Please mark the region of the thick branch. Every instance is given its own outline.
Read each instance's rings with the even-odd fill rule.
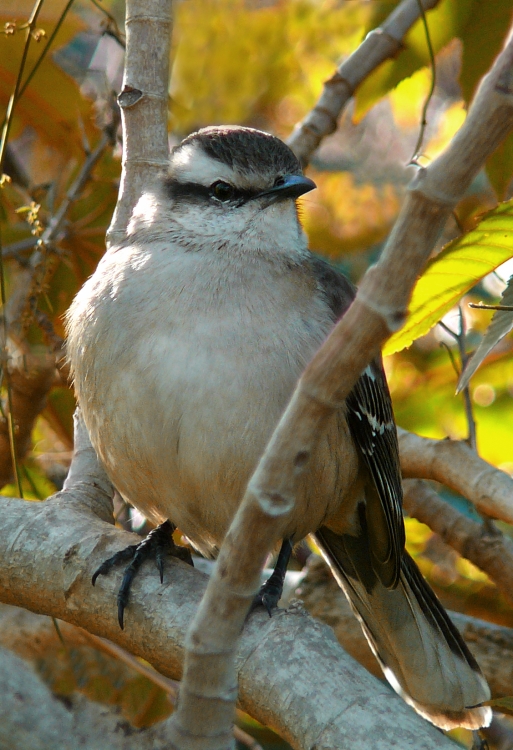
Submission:
[[[333,75],[325,84],[321,96],[315,106],[302,122],[297,125],[287,142],[305,167],[323,138],[335,131],[339,116],[358,86],[381,64],[388,59],[396,57],[403,47],[403,38],[420,16],[419,0],[404,0],[391,14],[382,26],[370,32],[357,50],[341,63]],[[440,0],[422,0],[422,5],[426,11],[435,7]]]
[[[467,498],[480,512],[493,518],[513,524],[513,479],[506,473],[494,467],[481,458],[464,441],[439,440],[424,438],[404,430],[398,429],[402,472],[405,478],[428,479],[438,481]]]
[[[138,538],[99,521],[77,502],[69,503],[65,492],[40,504],[11,499],[3,500],[3,522],[0,528],[0,600],[68,621],[116,643],[153,664],[158,671],[174,680],[181,677],[185,634],[205,588],[206,577],[179,561],[171,560],[167,567],[163,587],[151,566],[140,573],[131,596],[125,631],[118,629],[115,600],[121,576],[115,574],[99,580],[94,588],[90,584],[92,572],[109,555]],[[269,618],[265,612],[254,613],[245,627],[236,658],[239,681],[241,707],[262,722],[274,728],[298,750],[314,747],[328,750],[370,746],[384,750],[391,747],[419,750],[452,747],[436,730],[421,719],[383,684],[374,679],[341,650],[329,630],[310,619],[302,609],[293,608]]]
[[[133,208],[144,191],[166,167],[168,163],[167,115],[169,66],[172,22],[171,18],[172,0],[126,0],[126,27],[127,33],[125,67],[122,90],[118,98],[122,119],[124,140],[122,174],[117,205],[107,236],[107,245],[116,244],[123,239]]]
[[[513,127],[513,93],[510,79],[513,60],[513,42],[510,42],[495,64],[492,72],[483,80],[465,123],[446,151],[427,168],[418,173],[379,263],[367,272],[354,302],[307,368],[249,484],[242,504],[223,543],[216,569],[188,634],[186,662],[179,706],[173,717],[174,747],[185,747],[186,737],[217,734],[208,748],[230,748],[229,732],[236,689],[234,666],[236,642],[250,604],[258,588],[260,572],[267,554],[280,537],[285,521],[294,508],[295,488],[303,472],[308,470],[308,459],[328,417],[342,404],[359,375],[386,339],[402,323],[413,285],[427,260],[453,206],[463,194],[485,160]],[[217,723],[212,729],[213,715]]]
[[[0,648],[0,690],[3,698],[0,704],[0,747],[12,750],[24,750],[28,748],[35,750],[68,750],[79,747],[86,750],[165,750],[166,742],[161,729],[153,727],[145,731],[136,731],[120,714],[119,710],[93,703],[77,693],[65,703],[54,696],[37,674],[18,657],[6,650]]]

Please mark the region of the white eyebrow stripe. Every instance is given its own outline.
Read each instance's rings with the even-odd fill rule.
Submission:
[[[225,181],[234,184],[235,175],[232,169],[227,165],[206,155],[198,144],[191,143],[179,149],[177,153],[173,155],[171,163],[172,168],[175,178],[180,182],[185,183],[189,182],[202,185],[208,187],[218,180]]]

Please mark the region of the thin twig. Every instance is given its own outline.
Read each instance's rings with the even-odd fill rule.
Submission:
[[[12,393],[7,364],[7,333],[5,279],[1,249],[1,236],[0,239],[0,298],[3,312],[2,319],[2,324],[4,332],[2,351],[2,370],[5,381],[9,408],[9,412],[7,416],[9,429],[9,439],[14,473],[16,480],[19,496],[23,498],[20,473],[17,458],[14,419],[12,409]],[[37,0],[27,24],[27,33],[14,89],[10,97],[2,130],[2,136],[0,144],[0,178],[3,173],[3,167],[8,139],[13,118],[14,109],[18,98],[33,31],[44,0]]]
[[[431,70],[431,83],[429,91],[423,106],[422,112],[421,125],[417,141],[409,165],[417,164],[417,160],[420,154],[419,153],[423,143],[425,131],[427,124],[427,110],[434,92],[436,84],[436,67],[435,58],[425,11],[421,0],[417,0],[425,33],[430,60]]]
[[[74,0],[68,0],[67,4],[63,10],[56,24],[43,49],[39,57],[36,61],[32,69],[25,80],[18,93],[17,99],[21,98],[35,74],[39,68],[51,46],[63,23],[68,12],[73,4]]]
[[[37,0],[27,25],[27,34],[18,72],[13,92],[10,97],[5,118],[2,129],[2,136],[0,144],[0,175],[2,174],[6,148],[11,127],[14,108],[19,97],[20,88],[32,36],[32,32],[35,26],[38,16],[43,4],[44,0]]]
[[[474,416],[469,386],[467,385],[463,390],[465,408],[468,430],[468,440],[470,445],[477,453],[477,443],[476,424]],[[466,325],[461,303],[459,305],[460,331],[457,340],[461,363],[461,371],[465,370],[469,357],[466,350]]]
[[[37,248],[26,265],[25,277],[22,283],[24,289],[19,289],[15,301],[11,300],[11,305],[9,311],[9,326],[12,327],[13,323],[22,319],[23,313],[30,301],[34,301],[38,293],[36,287],[40,288],[44,280],[38,278],[38,274],[42,269],[43,275],[48,250],[53,248],[54,243],[58,238],[64,220],[71,206],[78,198],[91,175],[92,171],[108,145],[112,143],[113,135],[117,126],[117,121],[104,131],[96,147],[87,157],[83,165],[56,213],[51,219],[43,234],[37,243]]]
[[[469,303],[469,307],[476,309],[489,310],[502,311],[513,312],[513,306],[505,305],[489,305],[481,303],[478,304],[474,303]]]
[[[461,305],[459,307],[460,329],[459,334],[454,331],[442,321],[439,322],[440,327],[453,337],[457,344],[461,363],[461,368],[457,368],[454,358],[450,349],[446,347],[458,378],[465,367],[469,357],[466,351],[466,327]],[[477,444],[476,425],[474,417],[469,387],[467,386],[462,390],[464,398],[464,405],[467,423],[468,435],[467,440],[471,448],[477,452]]]

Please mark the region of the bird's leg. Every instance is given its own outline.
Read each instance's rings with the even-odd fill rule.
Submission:
[[[263,584],[252,605],[251,611],[261,605],[265,607],[269,615],[272,616],[272,609],[276,608],[283,592],[284,581],[293,546],[290,538],[283,541],[273,573],[267,581]]]
[[[160,581],[163,582],[164,560],[166,555],[175,556],[193,566],[191,554],[187,548],[176,545],[173,539],[173,533],[176,527],[168,520],[152,530],[139,544],[130,546],[118,552],[110,558],[103,562],[95,572],[92,578],[93,587],[98,576],[108,574],[113,567],[121,563],[131,562],[125,569],[123,579],[117,596],[118,614],[118,621],[122,630],[124,625],[124,611],[128,602],[131,585],[143,562],[148,559],[153,558],[160,575]]]

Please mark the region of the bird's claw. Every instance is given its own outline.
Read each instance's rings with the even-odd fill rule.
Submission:
[[[164,560],[167,555],[175,556],[192,565],[192,558],[190,552],[187,548],[175,545],[172,537],[175,527],[167,520],[148,534],[139,544],[130,546],[118,552],[100,565],[93,575],[91,584],[95,585],[98,576],[108,574],[112,568],[121,563],[130,562],[124,572],[123,578],[117,596],[118,621],[120,628],[124,629],[124,612],[128,603],[131,585],[141,566],[144,561],[153,557],[158,570],[161,583],[163,582],[164,566]]]

